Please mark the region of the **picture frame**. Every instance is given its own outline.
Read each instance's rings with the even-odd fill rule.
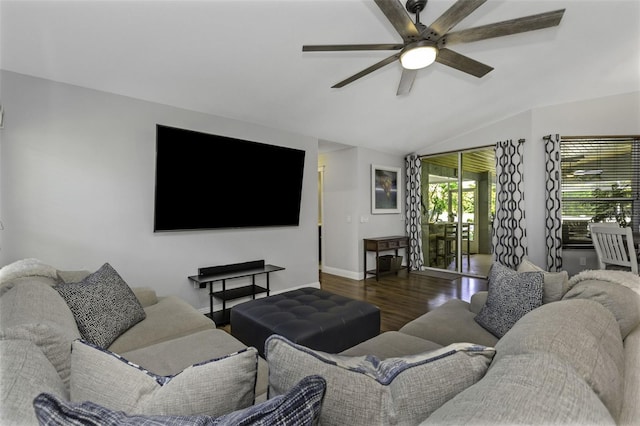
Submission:
[[[371,169],[371,196],[372,214],[396,214],[401,213],[402,193],[402,180],[401,169],[397,167],[393,167],[377,165],[372,164]]]

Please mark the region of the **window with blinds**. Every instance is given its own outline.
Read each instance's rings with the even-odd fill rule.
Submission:
[[[588,222],[615,222],[624,227],[631,226],[637,231],[640,224],[640,135],[632,137],[562,137],[560,145],[561,150],[562,190],[562,222],[563,246],[572,247],[591,247],[592,244],[588,229]]]

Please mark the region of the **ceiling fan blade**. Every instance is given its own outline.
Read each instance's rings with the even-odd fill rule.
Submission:
[[[303,45],[302,50],[304,52],[333,51],[354,51],[377,50],[400,50],[405,46],[402,44],[393,43],[395,44],[359,44],[337,45]]]
[[[474,11],[480,6],[486,2],[486,0],[459,0],[455,3],[430,25],[430,28],[440,35],[444,35],[452,28]]]
[[[439,49],[436,59],[436,62],[446,65],[479,78],[484,76],[494,68],[484,64],[446,48]]]
[[[418,70],[403,69],[401,79],[398,88],[397,92],[397,96],[407,94],[410,92]]]
[[[414,23],[411,19],[403,5],[397,0],[376,0],[374,1],[401,36],[405,42],[414,40],[419,36],[419,32]]]
[[[461,43],[465,43],[509,35],[541,29],[559,25],[565,10],[565,9],[558,10],[495,23],[450,33],[441,39],[440,45],[445,46]]]
[[[340,82],[335,84],[332,88],[340,88],[368,74],[380,68],[393,62],[399,58],[400,54],[401,53],[397,53],[371,66],[348,78]]]

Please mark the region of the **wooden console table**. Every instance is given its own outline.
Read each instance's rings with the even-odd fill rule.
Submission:
[[[268,297],[270,291],[269,282],[269,273],[286,269],[279,266],[264,264],[264,260],[201,268],[200,268],[197,275],[187,277],[192,282],[198,284],[200,288],[205,288],[209,285],[210,309],[208,316],[218,325],[225,325],[230,323],[230,309],[226,307],[226,301],[251,296],[253,300],[257,294],[266,292]],[[242,278],[251,276],[251,284],[249,285],[227,289],[227,280]],[[259,286],[255,284],[256,275],[266,274],[266,287]],[[222,300],[222,310],[213,312],[213,299],[215,298]],[[221,289],[218,291],[213,291],[213,284],[221,281]]]
[[[409,238],[405,236],[392,236],[388,237],[369,238],[364,239],[364,277],[365,281],[368,275],[374,275],[378,281],[380,274],[395,272],[398,270],[380,271],[379,266],[379,256],[380,252],[389,251],[394,251],[396,256],[398,256],[398,249],[404,249],[406,253],[407,263],[405,267],[409,274],[409,263],[410,253]],[[376,265],[375,269],[367,270],[367,252],[375,252],[376,256]]]

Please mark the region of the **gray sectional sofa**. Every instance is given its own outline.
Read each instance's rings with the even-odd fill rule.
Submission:
[[[310,375],[323,377],[326,387],[318,419],[322,425],[421,424],[429,425],[602,424],[635,425],[640,415],[640,277],[617,271],[586,271],[569,279],[565,274],[514,272],[510,286],[519,286],[514,296],[520,306],[530,301],[521,295],[533,294],[540,304],[523,311],[499,338],[477,319],[496,307],[499,287],[490,281],[489,291],[476,293],[469,303],[454,299],[405,325],[400,331],[385,332],[339,354],[326,354],[297,345],[278,335],[267,339],[265,360],[224,331],[176,296],[159,297],[149,288],[132,289],[145,314],[144,318],[118,336],[105,350],[83,340],[71,309],[73,298],[56,291],[53,285],[87,279],[85,273],[52,270],[35,275],[0,281],[0,424],[37,424],[32,401],[42,391],[59,397],[60,401],[92,401],[110,409],[147,415],[175,414],[216,416],[249,406],[257,408],[261,399],[276,400]],[[296,415],[282,417],[284,424],[298,424]],[[163,375],[174,379],[163,382]]]
[[[73,314],[65,301],[53,287],[62,283],[83,281],[90,273],[86,271],[60,271],[27,258],[23,264],[33,263],[20,273],[6,274],[0,286],[0,425],[15,425],[38,424],[32,402],[39,393],[48,392],[68,401],[74,391],[79,394],[102,390],[98,384],[111,389],[111,398],[117,398],[119,385],[124,399],[130,401],[138,399],[139,405],[154,406],[149,401],[156,391],[155,382],[139,384],[144,374],[121,362],[111,363],[105,355],[87,345],[83,345],[74,350],[74,355],[93,351],[88,357],[73,359],[78,363],[92,363],[97,367],[80,371],[72,367],[72,345],[81,335]],[[215,403],[214,399],[226,400],[218,412],[239,409],[254,403],[254,396],[259,400],[266,399],[267,379],[267,364],[255,351],[245,354],[246,346],[226,332],[216,328],[215,323],[180,298],[173,296],[158,297],[153,289],[132,287],[132,291],[144,312],[144,318],[118,336],[106,349],[159,376],[173,376],[194,364],[240,352],[248,363],[246,388],[252,388],[243,401],[237,393],[230,398],[228,392],[234,392],[233,387],[225,383],[220,377],[227,373],[222,366],[219,370],[195,371],[196,374],[218,374],[204,383],[205,390],[216,386],[214,382],[228,388],[200,404]],[[118,376],[114,371],[119,368],[130,368]],[[176,403],[186,404],[190,402],[176,397]],[[138,377],[138,381],[126,381],[132,377]],[[85,382],[74,378],[73,372]],[[233,382],[236,378],[231,376],[226,379]]]
[[[381,359],[404,356],[448,346],[455,342],[471,342],[494,347],[495,355],[484,376],[443,404],[424,420],[424,425],[502,425],[531,424],[590,425],[603,424],[640,425],[640,277],[629,272],[613,271],[583,271],[569,279],[561,273],[543,273],[545,295],[555,293],[555,298],[546,298],[546,302],[522,316],[503,337],[498,338],[474,320],[486,305],[490,292],[482,291],[473,295],[469,303],[454,299],[410,322],[399,330],[383,333],[341,353],[353,357],[372,354]],[[326,395],[332,393],[329,381]]]

